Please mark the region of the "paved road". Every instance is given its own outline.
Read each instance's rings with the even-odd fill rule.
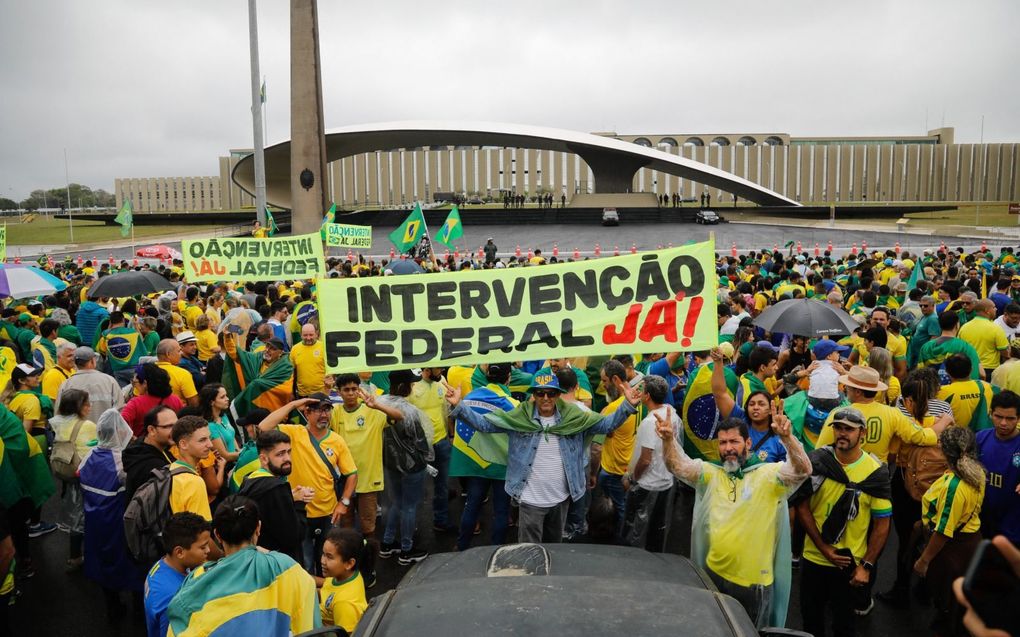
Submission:
[[[491,236],[504,257],[513,254],[519,244],[524,254],[530,249],[540,249],[548,256],[552,255],[554,245],[558,245],[561,258],[569,257],[576,247],[584,256],[590,256],[599,242],[603,256],[612,255],[615,246],[625,253],[634,245],[639,251],[705,240],[714,232],[719,252],[728,252],[735,243],[739,251],[767,249],[784,246],[788,240],[801,241],[804,250],[812,252],[816,242],[823,251],[831,240],[836,250],[847,250],[854,242],[860,247],[864,241],[871,248],[889,248],[899,241],[902,248],[916,250],[938,246],[943,239],[948,246],[977,247],[981,240],[869,230],[830,229],[805,226],[735,223],[706,226],[690,223],[624,224],[612,227],[565,224],[534,225],[466,226],[464,237],[457,243],[475,251]],[[111,253],[115,259],[134,257],[130,246],[69,252],[46,245],[47,253],[58,259],[69,253],[74,259],[78,254],[105,262]],[[373,230],[373,248],[366,251],[370,254],[387,257],[391,246],[387,238],[393,227],[378,227]],[[988,240],[988,246],[1017,245],[1017,240]],[[347,251],[333,248],[333,255],[345,256]],[[180,250],[180,241],[166,243]],[[39,256],[33,253],[22,257],[27,260]],[[137,246],[150,245],[159,241],[151,241]]]
[[[144,622],[130,613],[112,626],[105,619],[103,595],[98,587],[80,574],[66,575],[62,569],[67,556],[67,536],[59,531],[32,541],[38,573],[35,577],[22,583],[22,595],[13,610],[14,635],[33,635],[89,637],[144,637]],[[926,623],[931,610],[895,611],[877,601],[874,611],[859,622],[859,634],[864,637],[887,637],[927,634]],[[418,509],[418,543],[434,553],[454,551],[455,535],[434,533],[431,524],[431,485],[424,505]],[[690,529],[692,500],[682,495],[677,507],[669,542],[670,552],[689,556]],[[377,585],[368,592],[370,597],[392,589],[410,568],[398,566],[395,558],[379,560]],[[879,564],[879,591],[890,587],[893,577],[896,541],[893,533]],[[799,598],[799,581],[795,575],[788,627],[798,629],[801,625]],[[474,546],[488,544],[491,508],[486,504],[482,533],[474,539]],[[457,498],[451,502],[451,518],[458,521],[464,500]],[[55,519],[56,508],[54,500],[46,509],[45,519]],[[508,541],[515,541],[516,530],[511,527]],[[754,533],[749,530],[747,542],[755,542]]]

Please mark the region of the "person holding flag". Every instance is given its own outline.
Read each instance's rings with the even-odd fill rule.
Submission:
[[[424,216],[419,203],[416,203],[414,209],[401,225],[390,234],[389,238],[394,245],[398,253],[403,254],[409,253],[419,243],[426,232],[426,224]]]
[[[437,235],[436,241],[442,244],[451,250],[455,249],[453,242],[463,236],[463,228],[460,217],[458,208],[455,204]]]

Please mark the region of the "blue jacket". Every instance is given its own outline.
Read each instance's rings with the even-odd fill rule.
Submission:
[[[529,478],[539,442],[540,433],[520,433],[500,428],[486,420],[484,416],[467,407],[461,402],[449,415],[483,433],[507,433],[509,438],[507,471],[505,490],[515,500],[519,499]],[[610,433],[623,424],[626,419],[637,411],[625,400],[617,410],[583,433],[560,437],[560,448],[571,499],[576,501],[582,498],[586,491],[585,466],[585,437]],[[531,418],[538,424],[537,406]],[[555,415],[556,422],[561,421],[558,410]]]
[[[76,324],[82,339],[83,344],[92,348],[97,334],[97,330],[101,322],[109,316],[109,312],[104,308],[93,301],[88,300],[80,305],[76,315]]]

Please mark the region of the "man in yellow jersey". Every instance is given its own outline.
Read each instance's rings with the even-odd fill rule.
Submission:
[[[180,366],[182,351],[180,343],[174,338],[162,339],[157,346],[156,352],[157,358],[157,365],[170,375],[170,382],[173,393],[189,406],[198,406],[198,393],[195,387],[192,374]]]
[[[982,378],[989,380],[993,371],[1005,360],[1009,357],[1009,344],[1004,331],[992,322],[995,317],[995,305],[990,299],[981,299],[975,303],[974,317],[959,328],[958,337],[972,346],[976,350],[982,366]]]
[[[76,348],[75,344],[65,341],[56,346],[56,358],[54,366],[43,373],[41,383],[41,392],[55,402],[60,387],[76,370],[74,363],[74,352]]]
[[[342,437],[347,444],[358,471],[356,494],[351,506],[343,517],[342,526],[353,528],[355,512],[359,518],[363,535],[367,538],[375,536],[378,497],[385,487],[382,459],[383,441],[383,430],[387,422],[387,417],[383,412],[371,408],[360,399],[361,380],[358,374],[346,373],[337,375],[336,380],[337,389],[343,401],[341,405],[333,409],[330,418],[330,428]]]
[[[976,432],[991,427],[990,408],[992,398],[999,390],[985,380],[971,380],[972,363],[966,355],[956,354],[945,360],[944,367],[952,382],[941,387],[937,395],[938,399],[946,401],[951,407],[955,424],[961,427],[967,427]]]
[[[306,534],[303,544],[304,567],[317,576],[321,576],[320,556],[326,532],[347,513],[358,481],[357,469],[345,440],[328,427],[333,404],[325,394],[314,394],[307,398],[295,400],[274,411],[258,425],[260,433],[277,428],[291,438],[292,470],[289,477],[291,487],[309,487],[313,489],[312,499],[306,505]],[[282,424],[293,410],[299,410],[307,425]]]
[[[433,447],[436,458],[432,464],[438,472],[433,476],[434,494],[432,502],[434,530],[441,532],[455,532],[459,527],[450,523],[448,499],[449,495],[448,478],[450,460],[452,449],[452,428],[449,417],[449,406],[445,399],[445,381],[442,368],[422,368],[422,379],[412,385],[411,393],[407,400],[428,415],[433,425]]]
[[[888,329],[890,314],[889,309],[883,306],[878,306],[873,309],[870,316],[869,322],[870,328],[881,328],[886,334],[886,344],[874,343],[878,346],[883,346],[891,352],[893,358],[894,375],[902,381],[906,377],[907,369],[907,343],[905,338],[893,332]],[[855,350],[851,355],[850,360],[854,363],[866,364],[869,348],[863,339],[859,339]]]
[[[855,635],[856,609],[871,604],[870,591],[875,564],[888,537],[892,512],[890,476],[888,470],[878,459],[864,451],[863,446],[867,424],[865,415],[853,407],[834,409],[830,428],[835,432],[833,445],[820,447],[811,453],[812,477],[797,495],[803,497],[797,505],[797,517],[807,534],[801,562],[801,608],[805,630],[817,636],[824,636],[826,607],[830,607],[836,635]]]
[[[626,492],[622,480],[628,469],[634,446],[638,418],[636,413],[627,418],[619,428],[607,434],[601,450],[600,467],[596,485],[613,501],[616,521],[615,532],[617,540],[622,538],[623,523],[625,518]],[[610,402],[601,412],[604,416],[610,414],[620,407],[625,397],[615,387],[615,378],[627,383],[626,370],[623,364],[616,360],[611,360],[604,363],[600,371],[602,385],[606,388]]]
[[[172,438],[177,447],[179,458],[170,465],[173,474],[170,498],[170,513],[188,511],[196,514],[211,522],[212,517],[209,497],[206,486],[198,471],[199,464],[212,452],[212,444],[207,421],[199,416],[184,416],[173,423]]]
[[[887,385],[880,380],[879,372],[869,367],[855,366],[847,374],[840,377],[840,383],[845,387],[847,398],[853,407],[863,414],[866,425],[862,443],[864,451],[875,455],[878,460],[883,463],[887,461],[891,442],[897,437],[903,442],[920,446],[933,446],[937,444],[937,436],[947,426],[946,422],[938,422],[932,429],[927,429],[910,421],[900,410],[874,401],[877,393],[888,389]],[[818,437],[817,447],[831,445],[834,441],[833,429],[831,425],[834,415],[830,414]]]
[[[289,356],[295,372],[297,391],[297,397],[306,397],[318,392],[324,392],[325,360],[323,343],[319,339],[319,334],[315,325],[309,322],[303,325],[300,332],[301,340],[290,351]]]
[[[671,417],[657,423],[657,433],[664,441],[663,450],[665,463],[670,472],[697,490],[692,529],[692,557],[712,578],[719,590],[737,599],[746,610],[757,627],[784,624],[787,610],[790,572],[788,496],[811,474],[811,465],[802,445],[792,434],[791,424],[779,405],[773,404],[771,426],[787,450],[787,461],[772,463],[748,463],[752,446],[748,425],[742,420],[728,418],[717,424],[716,435],[721,465],[690,458],[677,443]]]

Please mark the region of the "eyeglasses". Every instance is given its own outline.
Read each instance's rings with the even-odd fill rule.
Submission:
[[[731,502],[735,503],[737,498],[737,483],[736,478],[730,477],[731,486],[731,490],[729,494],[729,498]]]
[[[559,396],[559,392],[554,390],[536,390],[532,392],[535,397],[540,398],[555,398]]]

